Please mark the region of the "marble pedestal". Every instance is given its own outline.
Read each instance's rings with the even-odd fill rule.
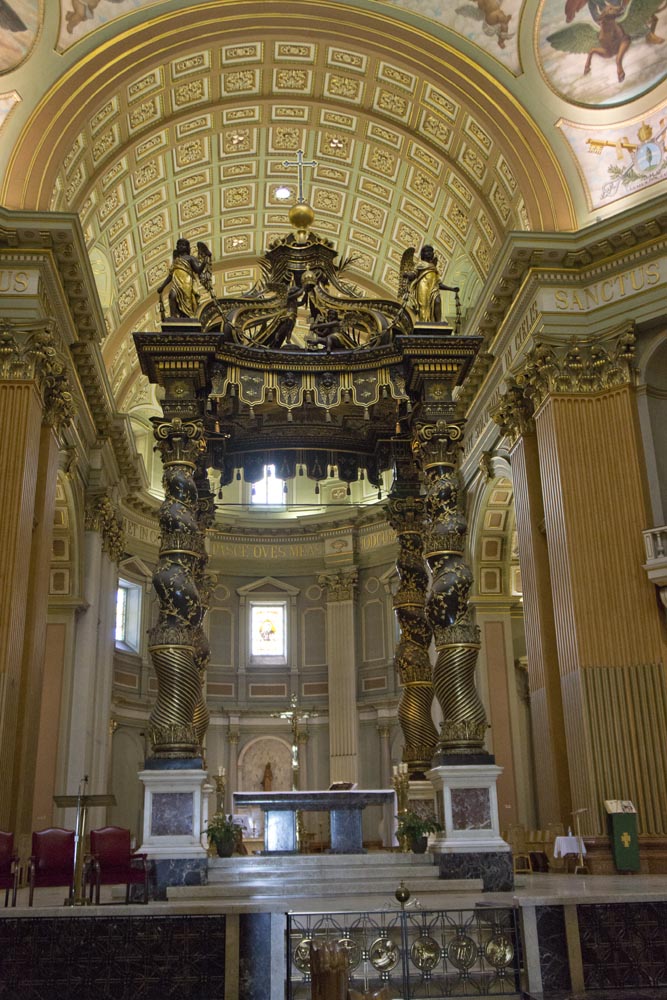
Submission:
[[[463,764],[437,766],[426,774],[435,789],[438,815],[446,828],[431,841],[430,849],[438,858],[441,878],[483,878],[485,891],[509,891],[514,885],[511,848],[500,836],[496,784],[502,769],[494,764]]]
[[[158,898],[164,898],[167,886],[204,884],[206,880],[207,851],[202,842],[202,833],[206,824],[204,788],[208,775],[203,769],[147,769],[137,774],[144,787],[144,814],[141,850],[153,863],[154,877],[153,894]]]

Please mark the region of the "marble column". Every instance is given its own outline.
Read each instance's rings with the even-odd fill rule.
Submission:
[[[309,740],[309,733],[306,731],[302,731],[297,734],[299,769],[298,771],[299,781],[299,790],[308,790],[309,786],[309,781],[307,759],[307,748]]]
[[[378,720],[377,729],[380,747],[380,788],[392,788],[392,769],[390,739],[392,727],[390,723]],[[391,848],[393,839],[393,832],[395,825],[395,811],[396,807],[394,802],[388,802],[383,807],[383,846]]]
[[[340,781],[359,782],[359,764],[358,757],[359,745],[355,635],[355,607],[354,596],[357,579],[357,569],[346,569],[320,575],[318,583],[325,589],[327,601],[327,639],[329,706],[330,758],[330,782]]]
[[[124,543],[120,517],[109,494],[102,492],[88,497],[85,512],[83,593],[85,604],[77,619],[73,661],[68,680],[71,692],[64,787],[59,790],[62,794],[75,794],[84,775],[89,779],[86,791],[90,794],[107,793],[108,755],[108,734],[111,700],[117,579],[117,562],[122,556]],[[106,815],[103,810],[94,809],[88,814],[91,827],[106,822]],[[62,820],[68,824],[74,821],[74,810]]]
[[[515,376],[511,389],[520,393],[534,418],[539,460],[565,734],[573,807],[581,812],[581,827],[583,835],[603,835],[606,829],[603,799],[617,796],[635,802],[640,832],[656,836],[667,834],[667,762],[663,721],[667,716],[667,687],[663,666],[667,652],[660,610],[643,566],[645,559],[642,532],[651,517],[645,487],[645,463],[639,432],[633,367],[634,335],[630,329],[615,329],[594,339],[536,344]]]
[[[238,790],[238,747],[240,739],[240,733],[238,729],[234,728],[229,731],[227,740],[229,747],[229,760],[227,772],[228,778],[226,789],[226,802],[231,804],[234,792]]]
[[[0,774],[0,827],[27,833],[31,827],[44,646],[54,493],[57,473],[56,438],[71,420],[75,412],[64,363],[57,356],[54,338],[47,324],[29,321],[12,323],[4,319],[0,323],[4,349],[0,361],[0,425],[5,433],[0,436],[0,459],[3,505],[0,520],[0,548],[3,564],[0,580]]]
[[[492,415],[511,442],[510,457],[514,490],[517,536],[522,578],[524,621],[531,710],[531,721],[534,737],[536,790],[539,828],[546,828],[549,823],[571,824],[572,809],[568,760],[562,749],[565,744],[565,725],[559,668],[549,555],[546,536],[543,529],[545,515],[538,448],[532,401],[526,398],[522,387],[510,382],[500,405]]]

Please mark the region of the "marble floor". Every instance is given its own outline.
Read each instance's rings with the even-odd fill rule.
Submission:
[[[528,906],[570,903],[600,903],[626,901],[667,901],[667,875],[617,875],[577,876],[569,874],[518,875],[514,891],[501,893],[469,892],[449,892],[443,887],[442,893],[430,893],[422,899],[418,897],[410,903],[425,909],[436,908],[466,909],[477,905]],[[380,909],[396,903],[386,895],[368,895],[336,898],[333,908],[331,900],[318,896],[316,890],[308,897],[286,895],[249,900],[231,898],[227,893],[222,897],[198,901],[196,888],[192,888],[190,898],[169,902],[152,902],[140,909],[145,913],[204,913],[283,912],[293,910],[304,912],[330,911],[334,908],[337,912]],[[49,916],[57,915],[57,910],[68,912],[64,904],[64,888],[42,888],[35,891],[33,911],[36,916],[47,910]],[[102,886],[100,908],[107,912],[107,906],[124,907],[124,888]],[[28,888],[21,888],[18,893],[17,910],[28,911]],[[10,908],[0,907],[0,916],[18,915]],[[94,915],[98,907],[86,907],[87,914]],[[137,904],[132,904],[131,911],[137,912]]]

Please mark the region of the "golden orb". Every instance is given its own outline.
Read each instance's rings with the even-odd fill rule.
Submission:
[[[311,226],[315,216],[313,209],[307,203],[299,203],[292,206],[289,212],[289,221],[294,228],[301,231],[307,231]]]

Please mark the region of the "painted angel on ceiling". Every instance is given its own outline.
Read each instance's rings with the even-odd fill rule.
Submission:
[[[14,32],[22,32],[28,29],[20,17],[16,13],[6,0],[0,0],[0,30],[8,30]]]
[[[66,12],[67,30],[71,34],[77,26],[84,21],[92,19],[94,12],[101,0],[71,0],[71,10]],[[123,3],[127,0],[108,0],[112,3]]]
[[[648,44],[661,44],[666,40],[656,34],[658,15],[667,8],[667,0],[565,0],[565,14],[568,26],[548,36],[547,41],[556,49],[564,52],[586,54],[584,75],[590,73],[593,55],[608,59],[615,58],[619,83],[624,80],[623,58],[633,40],[644,38]],[[586,5],[596,26],[581,23],[571,24],[575,17]]]

